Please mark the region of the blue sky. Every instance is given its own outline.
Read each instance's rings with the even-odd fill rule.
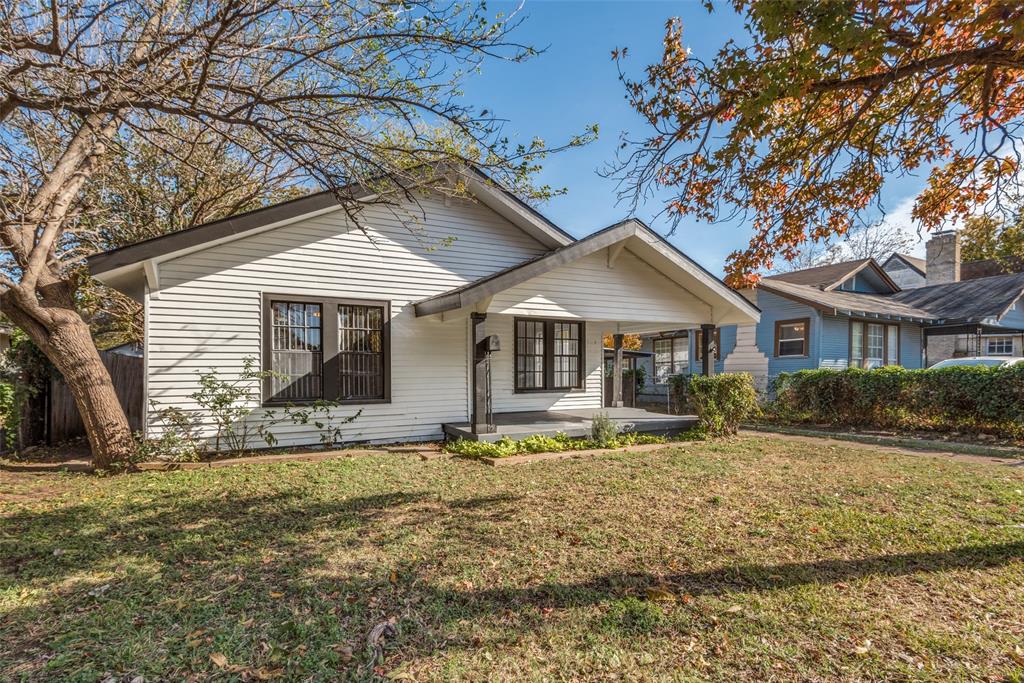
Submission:
[[[539,179],[556,187],[566,187],[569,193],[540,206],[541,211],[578,238],[617,221],[629,213],[629,205],[616,203],[616,181],[600,177],[597,171],[614,159],[621,132],[645,133],[644,124],[627,103],[610,52],[615,47],[629,47],[628,67],[633,75],[660,57],[665,21],[672,16],[682,17],[686,42],[696,54],[710,59],[730,36],[742,44],[750,42],[741,21],[724,2],[716,3],[715,13],[709,15],[697,0],[653,1],[599,0],[527,0],[523,12],[527,17],[514,36],[520,42],[547,49],[545,53],[522,64],[487,62],[482,73],[466,83],[466,99],[479,107],[486,107],[508,121],[505,132],[524,141],[538,135],[551,145],[563,141],[593,122],[600,125],[600,140],[586,147],[550,156]],[[742,224],[714,225],[688,220],[679,225],[671,241],[710,270],[720,274],[727,254],[746,245],[750,234]],[[924,182],[919,178],[904,178],[888,183],[881,197],[890,220],[909,226],[909,201]],[[635,213],[664,235],[670,227],[667,220],[652,220],[662,206],[653,201]],[[488,2],[490,11],[512,11],[517,2]]]

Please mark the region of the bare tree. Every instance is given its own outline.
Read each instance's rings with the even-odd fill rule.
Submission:
[[[790,260],[784,258],[772,272],[777,273],[788,272],[850,260],[873,258],[880,263],[894,252],[905,252],[915,244],[915,238],[898,225],[884,221],[871,223],[858,223],[845,236],[843,240],[832,244],[821,242],[809,242]]]
[[[873,258],[880,263],[890,256],[893,252],[905,252],[913,246],[916,240],[899,225],[883,221],[873,223],[864,223],[858,224],[847,233],[846,238],[840,245],[844,259],[860,259]]]
[[[535,52],[508,39],[519,18],[489,20],[480,6],[413,0],[218,0],[173,2],[163,0],[14,0],[0,6],[0,289],[0,309],[25,331],[64,375],[84,421],[97,467],[107,467],[130,456],[133,437],[76,303],[81,258],[89,243],[82,232],[94,230],[84,198],[110,156],[128,149],[124,136],[175,136],[167,117],[203,128],[228,142],[234,153],[267,170],[298,173],[297,181],[334,190],[346,210],[356,212],[353,187],[403,188],[425,180],[425,170],[447,162],[476,163],[512,184],[524,183],[546,149],[542,141],[513,148],[501,137],[501,121],[461,103],[459,82],[487,57],[519,61]],[[444,192],[459,190],[441,176],[432,178]],[[566,144],[583,143],[588,133]]]

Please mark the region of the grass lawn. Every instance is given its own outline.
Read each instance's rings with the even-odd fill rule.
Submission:
[[[0,474],[0,680],[263,680],[360,680],[381,676],[399,680],[726,680],[917,679],[1024,680],[1024,467],[973,464],[764,437],[745,437],[725,442],[674,446],[662,451],[493,468],[462,460],[422,461],[402,455],[100,478],[81,475]]]

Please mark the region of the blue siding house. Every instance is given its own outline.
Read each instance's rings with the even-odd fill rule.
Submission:
[[[778,374],[805,369],[859,367],[869,369],[893,364],[912,369],[924,368],[928,337],[949,335],[1024,334],[1024,272],[902,290],[874,259],[861,259],[765,277],[756,288],[743,293],[762,310],[760,321],[747,332],[733,325],[716,329],[714,372],[749,370],[764,388]],[[701,372],[699,330],[678,330],[644,337],[642,349],[652,355],[640,363],[646,365],[648,379],[641,400],[648,403],[664,402],[670,375]]]

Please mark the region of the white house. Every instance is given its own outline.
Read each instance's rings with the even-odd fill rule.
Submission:
[[[240,370],[246,357],[287,377],[268,379],[251,419],[260,419],[266,408],[321,399],[339,401],[338,417],[363,410],[359,419],[345,426],[345,440],[375,442],[439,439],[451,424],[481,438],[493,438],[523,414],[586,417],[603,407],[602,335],[757,322],[758,309],[637,220],[626,220],[578,241],[474,168],[462,171],[471,197],[447,198],[423,189],[399,206],[381,204],[366,196],[355,223],[327,191],[93,256],[88,263],[95,277],[145,304],[144,361],[147,405],[197,410],[189,396],[197,389],[197,373],[214,367],[226,377]],[[283,445],[316,442],[315,436],[303,427],[283,426],[276,433]],[[147,422],[152,437],[160,428],[150,407]]]

